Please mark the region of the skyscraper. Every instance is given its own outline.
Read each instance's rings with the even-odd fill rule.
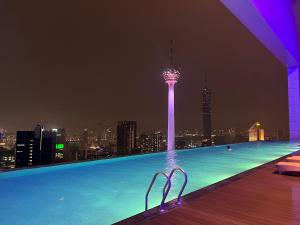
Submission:
[[[140,151],[144,153],[147,152],[151,151],[151,141],[149,135],[145,134],[147,133],[144,133],[140,134],[140,135],[138,139],[138,146],[140,149]]]
[[[55,156],[56,150],[55,152],[56,142],[56,133],[52,131],[46,131],[41,125],[37,125],[34,131],[17,131],[16,144],[16,167],[21,167],[48,164],[55,162]]]
[[[173,41],[171,41],[170,56],[170,66],[164,70],[163,74],[162,74],[165,81],[168,85],[168,125],[167,150],[175,150],[175,123],[174,102],[174,93],[175,85],[180,77],[180,72],[175,68],[173,60]]]
[[[151,150],[155,152],[157,152],[161,150],[162,146],[162,133],[158,131],[159,132],[154,132],[151,136]]]
[[[61,161],[67,157],[65,157],[66,145],[66,132],[64,128],[61,128],[57,129],[52,129],[52,131],[56,133],[56,159],[57,161]]]
[[[64,157],[64,161],[70,161],[77,160],[79,159],[80,149],[80,139],[78,138],[68,138],[70,139],[66,140],[66,145],[63,157]]]
[[[136,121],[119,121],[117,127],[117,154],[120,155],[129,155],[136,152],[136,147],[137,125]]]
[[[204,86],[202,89],[202,115],[203,131],[204,139],[202,145],[205,146],[210,146],[212,143],[211,132],[212,134],[211,115],[211,91],[208,89],[207,84],[207,79],[205,75],[205,79]]]
[[[15,167],[23,167],[35,165],[39,164],[39,153],[38,149],[34,147],[35,132],[33,131],[17,131],[16,140],[16,158]]]
[[[40,164],[44,165],[46,164],[50,164],[55,162],[56,150],[56,133],[50,130],[43,130],[41,140],[42,140],[41,143],[41,159]]]
[[[89,133],[88,129],[85,128],[82,133],[80,139],[80,151],[81,159],[87,160],[88,159],[88,155],[89,143],[90,145],[89,140]]]

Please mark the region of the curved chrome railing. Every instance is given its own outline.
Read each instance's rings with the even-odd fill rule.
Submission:
[[[168,177],[169,181],[170,185],[171,184],[171,180],[173,175],[175,171],[179,171],[183,174],[185,179],[180,191],[177,198],[177,204],[180,205],[181,203],[181,197],[184,190],[188,181],[188,177],[186,172],[182,169],[179,167],[177,167],[173,169],[170,173]],[[166,198],[168,194],[170,189],[171,188],[168,188],[166,193],[163,193],[166,195],[165,199]]]
[[[153,177],[152,181],[151,181],[150,185],[146,194],[145,201],[145,211],[149,210],[148,209],[148,197],[154,183],[158,175],[163,175],[167,179],[165,184],[164,187],[163,192],[163,196],[160,206],[160,210],[163,210],[164,206],[164,202],[167,196],[166,194],[165,196],[166,189],[168,186],[168,190],[167,188],[168,192],[171,186],[171,184],[169,178],[167,174],[163,172],[157,172]]]
[[[179,167],[176,167],[170,172],[169,177],[166,173],[162,172],[159,172],[155,174],[151,182],[147,192],[146,194],[145,203],[145,211],[149,210],[148,209],[148,197],[154,183],[158,175],[162,175],[166,177],[167,179],[163,189],[163,193],[162,200],[160,206],[160,211],[164,211],[165,207],[165,201],[168,195],[171,188],[171,180],[173,176],[173,175],[176,171],[180,171],[184,176],[185,179],[183,184],[178,195],[177,200],[177,204],[180,205],[181,203],[181,197],[184,190],[188,181],[188,177],[185,171]]]

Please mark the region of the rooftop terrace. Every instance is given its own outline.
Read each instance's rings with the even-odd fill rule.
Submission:
[[[200,224],[211,225],[220,224],[224,225],[229,224],[264,224],[269,225],[300,224],[300,176],[295,176],[279,175],[276,170],[273,162],[229,179],[226,183],[222,182],[207,189],[198,191],[190,194],[185,200],[182,206],[173,209],[166,213],[157,215],[151,217],[147,217],[143,220],[139,220],[136,224],[149,224],[153,225],[164,224]],[[122,221],[123,224],[128,222],[132,224],[133,220]]]

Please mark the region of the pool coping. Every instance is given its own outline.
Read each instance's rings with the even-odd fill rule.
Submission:
[[[56,162],[48,164],[36,165],[32,166],[28,166],[13,168],[0,168],[0,174],[3,173],[12,172],[22,170],[29,170],[43,168],[48,167],[52,167],[68,165],[73,164],[86,163],[98,161],[103,161],[116,159],[120,159],[130,157],[134,157],[147,155],[163,153],[167,151],[160,151],[158,152],[151,152],[135,154],[127,155],[114,155],[109,157],[94,159],[80,160],[76,160],[61,162]],[[190,149],[189,149],[187,150],[192,150]]]
[[[231,183],[239,180],[251,174],[252,174],[258,170],[265,168],[270,165],[280,161],[284,159],[289,156],[296,155],[300,155],[300,150],[296,150],[296,151],[266,163],[240,173],[205,187],[199,189],[182,196],[182,205],[189,201],[191,201],[196,198],[198,198],[214,191],[221,187],[225,186]],[[145,211],[142,212],[122,220],[112,224],[115,225],[127,225],[142,224],[142,223],[160,215],[168,212],[177,208],[181,207],[176,204],[177,198],[166,203],[167,210],[164,212],[160,212],[160,207],[158,206],[148,210],[147,212]]]
[[[60,162],[56,162],[48,164],[36,165],[32,166],[28,166],[13,168],[0,168],[0,175],[1,173],[5,173],[23,170],[29,170],[42,168],[49,167],[63,166],[66,165],[82,163],[86,163],[98,161],[116,160],[120,159],[143,156],[149,156],[157,154],[163,154],[167,153],[167,149],[162,151],[154,152],[150,152],[140,153],[128,155],[113,155],[109,157],[99,158],[98,159],[76,160]],[[204,146],[206,147],[201,147],[185,149],[179,149],[175,151],[195,151],[199,148],[209,148],[213,146]],[[249,143],[250,142],[241,142],[237,143],[234,143],[230,145],[236,145],[240,144]],[[213,147],[220,147],[229,145],[227,144],[221,144],[223,145],[217,145]],[[258,143],[260,142],[255,142]]]

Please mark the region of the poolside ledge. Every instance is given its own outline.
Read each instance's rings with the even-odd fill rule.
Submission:
[[[277,174],[274,164],[279,161],[285,158],[286,156],[248,171],[242,173],[217,183],[184,196],[184,201],[181,207],[173,207],[173,203],[169,202],[170,210],[166,213],[160,214],[157,208],[150,210],[148,215],[142,213],[124,220],[117,223],[118,225],[129,224],[165,224],[175,224],[200,224],[211,225],[220,224],[224,225],[241,224],[266,224],[270,225],[295,224],[300,224],[300,176],[285,176]],[[300,155],[299,151],[292,155]]]

